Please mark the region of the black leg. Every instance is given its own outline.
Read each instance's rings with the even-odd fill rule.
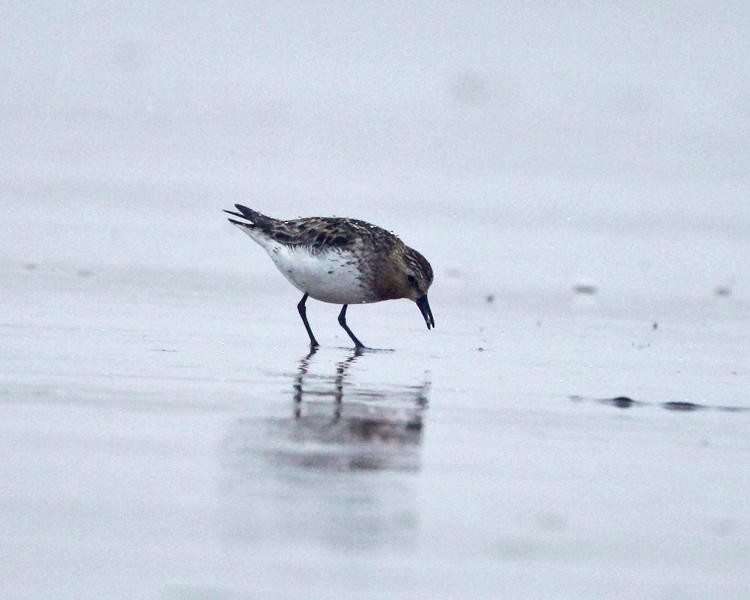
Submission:
[[[305,303],[308,297],[308,293],[305,293],[300,301],[297,306],[298,310],[310,339],[310,343],[312,348],[316,348],[320,345],[315,338],[307,319],[306,314],[306,308]]]
[[[365,348],[361,341],[356,337],[347,325],[346,320],[346,312],[348,305],[344,304],[338,318],[338,322],[343,328],[354,342],[357,349],[361,349]]]

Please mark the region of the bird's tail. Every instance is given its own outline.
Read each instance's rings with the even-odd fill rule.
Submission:
[[[244,221],[240,221],[231,218],[227,219],[232,223],[239,226],[252,229],[256,227],[264,228],[264,226],[273,220],[254,210],[239,204],[235,204],[235,207],[239,212],[224,210],[225,213],[241,218]]]

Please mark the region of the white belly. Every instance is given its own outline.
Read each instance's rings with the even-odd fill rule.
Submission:
[[[288,280],[301,291],[307,293],[314,299],[326,302],[340,304],[353,304],[371,301],[363,286],[356,260],[348,253],[342,253],[336,250],[324,253],[314,254],[303,248],[293,248],[280,244],[273,244],[266,248],[277,267]]]

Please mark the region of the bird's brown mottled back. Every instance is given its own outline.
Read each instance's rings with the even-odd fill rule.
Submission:
[[[284,221],[274,220],[259,226],[271,238],[281,243],[291,246],[307,246],[314,252],[329,251],[333,248],[346,251],[355,251],[369,249],[387,252],[400,242],[396,236],[383,229],[360,220],[352,219],[342,219],[330,217],[310,217]]]

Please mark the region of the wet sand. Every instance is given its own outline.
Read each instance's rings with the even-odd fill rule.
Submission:
[[[694,314],[654,327],[650,321],[608,314],[600,301],[565,291],[546,308],[524,306],[499,293],[492,302],[435,294],[436,330],[427,332],[415,307],[406,302],[352,308],[349,325],[366,341],[394,347],[386,351],[356,354],[335,321],[336,307],[312,303],[308,313],[324,347],[310,355],[295,308],[296,294],[283,280],[132,268],[86,273],[70,268],[5,264],[2,269],[6,290],[3,321],[2,424],[3,580],[15,597],[204,598],[295,597],[327,598],[540,597],[744,597],[750,583],[747,575],[748,412],[720,410],[666,411],[663,401],[748,410],[745,357],[738,357],[732,319],[723,298],[708,298],[699,332]]]
[[[88,7],[11,3],[4,7],[0,81],[0,483],[0,597],[24,600],[444,599],[745,599],[750,597],[750,351],[750,276],[750,161],[746,55],[750,25],[744,5],[683,4],[668,9],[621,3],[579,8],[482,3],[466,8],[437,0],[421,6],[330,1],[323,8],[308,3],[104,4]],[[280,218],[317,215],[357,217],[392,230],[431,261],[436,277],[429,296],[437,328],[428,332],[416,307],[407,301],[350,307],[346,319],[360,340],[383,351],[357,355],[335,320],[340,307],[308,302],[308,316],[322,348],[312,356],[295,307],[300,298],[252,241],[227,223],[221,210],[237,202]]]

